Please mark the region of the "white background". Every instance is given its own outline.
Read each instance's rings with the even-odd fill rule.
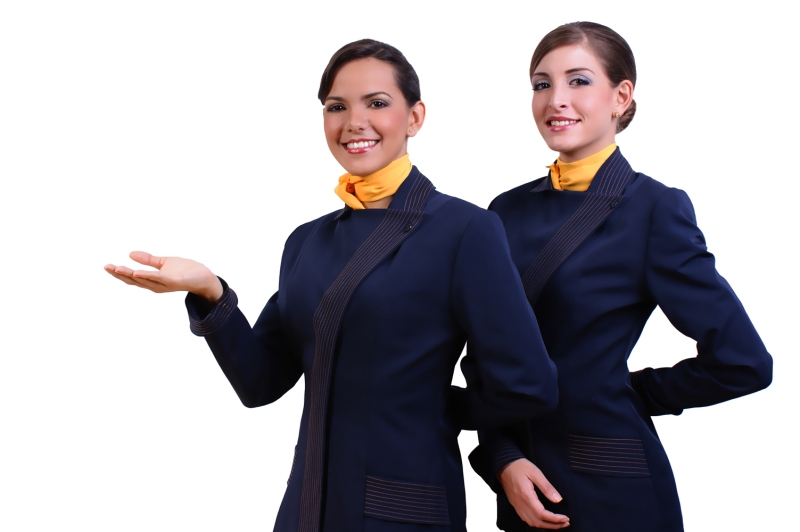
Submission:
[[[241,405],[203,342],[189,332],[181,294],[156,295],[123,285],[101,270],[106,262],[131,264],[126,254],[133,249],[196,258],[227,279],[240,295],[240,306],[252,322],[277,285],[279,260],[284,240],[295,226],[340,207],[332,189],[341,170],[326,149],[317,92],[319,78],[331,54],[343,44],[368,36],[399,47],[418,70],[428,114],[424,129],[410,144],[411,159],[442,191],[485,206],[497,193],[540,176],[554,158],[538,135],[530,115],[529,57],[541,36],[560,23],[586,19],[610,25],[627,39],[635,53],[640,74],[635,94],[639,110],[630,128],[616,139],[634,168],[689,193],[720,271],[735,288],[775,360],[775,382],[766,392],[655,422],[674,466],[688,531],[784,529],[794,521],[798,466],[792,429],[797,423],[797,264],[793,259],[797,242],[797,28],[789,23],[788,3],[769,0],[745,4],[694,2],[355,2],[69,1],[6,0],[0,4],[0,166],[3,293],[0,374],[0,530],[168,531],[271,530],[289,471],[301,411],[302,384],[275,404],[250,411]],[[695,354],[693,342],[677,333],[657,311],[632,356],[630,369],[671,364]],[[473,532],[494,530],[494,496],[467,467],[469,527]],[[464,456],[477,444],[474,432],[460,437]]]

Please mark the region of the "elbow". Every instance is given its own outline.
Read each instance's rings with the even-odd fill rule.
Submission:
[[[542,381],[526,394],[524,399],[519,402],[518,412],[520,418],[527,419],[538,417],[553,411],[557,408],[559,399],[557,384],[555,377],[552,380]]]
[[[558,393],[558,389],[555,380],[551,384],[544,386],[536,404],[536,410],[531,417],[534,417],[554,411],[557,407],[559,398]]]
[[[240,400],[244,406],[251,409],[263,406],[271,402],[262,396],[263,394],[248,393],[238,390],[237,389],[237,394]]]
[[[759,364],[752,367],[752,380],[750,393],[752,393],[765,389],[772,383],[773,375],[773,359],[766,351],[763,355]]]
[[[542,380],[539,386],[541,390],[541,401],[542,405],[539,414],[541,414],[553,411],[557,408],[559,400],[558,383],[558,378],[557,371],[554,364],[551,363],[551,371],[547,373],[547,378]]]
[[[751,394],[762,390],[766,388],[771,384],[773,375],[773,362],[772,358],[768,353],[764,352],[758,358],[748,362],[746,365],[739,366],[728,376],[728,388],[734,392],[735,396],[741,396]]]
[[[249,409],[256,408],[264,405],[258,404],[260,403],[250,401],[248,400],[242,399],[242,404]]]

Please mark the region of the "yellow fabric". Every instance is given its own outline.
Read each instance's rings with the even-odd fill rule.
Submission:
[[[339,177],[339,183],[335,188],[335,192],[347,205],[356,210],[365,209],[363,202],[373,202],[394,195],[412,169],[408,153],[383,168],[367,176],[357,176],[347,173]]]
[[[595,175],[601,166],[616,149],[616,143],[612,143],[611,145],[596,153],[578,161],[570,163],[564,163],[559,159],[553,164],[546,167],[550,169],[550,176],[553,187],[559,190],[577,191],[582,192],[588,190]]]

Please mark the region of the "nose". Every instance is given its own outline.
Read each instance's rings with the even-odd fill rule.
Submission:
[[[348,115],[347,130],[353,132],[361,131],[365,130],[368,123],[368,120],[366,114],[358,109],[352,109]]]
[[[550,88],[549,94],[550,98],[549,105],[553,110],[565,110],[568,106],[568,97],[567,93],[568,89],[566,87],[562,87],[555,85]]]

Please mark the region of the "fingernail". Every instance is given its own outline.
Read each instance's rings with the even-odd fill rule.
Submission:
[[[557,493],[555,493],[554,492],[553,497],[554,502],[558,503],[562,501],[562,497]]]

